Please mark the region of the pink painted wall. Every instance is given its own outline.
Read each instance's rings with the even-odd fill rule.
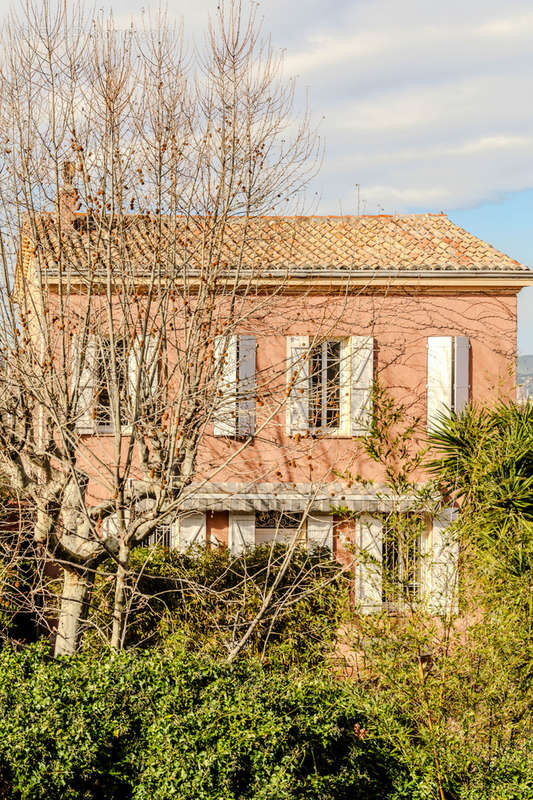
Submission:
[[[284,295],[256,300],[257,308],[238,331],[257,336],[257,371],[258,397],[256,427],[260,427],[286,394],[286,379],[284,369],[287,336],[300,334],[339,337],[373,334],[375,340],[375,374],[384,386],[406,405],[410,414],[421,418],[420,439],[425,435],[427,337],[437,335],[467,335],[471,343],[471,400],[481,403],[515,396],[516,294],[503,292],[438,294],[426,294],[423,290],[403,295],[396,291],[389,294],[370,293],[346,296],[331,295]],[[383,480],[383,471],[363,453],[359,440],[347,437],[295,440],[286,435],[286,410],[284,406],[245,450],[220,469],[230,455],[238,450],[240,443],[208,434],[201,445],[198,462],[198,474],[219,482],[232,481],[317,482],[337,480],[332,471],[349,472],[377,481]],[[116,457],[114,436],[84,437],[95,477],[90,493],[96,498],[106,495],[105,465],[111,465]],[[215,516],[208,523],[208,530],[223,541],[227,541],[227,516]],[[255,301],[246,299],[248,308]]]
[[[206,514],[206,541],[211,548],[215,548],[218,546],[228,546],[228,537],[229,515],[228,511],[208,511]]]
[[[319,296],[278,298],[269,318],[246,326],[246,331],[257,335],[257,364],[259,395],[261,397],[261,373],[268,374],[272,364],[281,365],[286,357],[286,336],[300,334],[314,335],[327,332],[333,337],[374,334],[375,340],[375,373],[384,387],[405,404],[410,414],[421,419],[420,436],[425,435],[426,409],[427,336],[440,335],[467,335],[471,343],[471,400],[480,403],[514,397],[516,341],[516,297],[511,295],[473,295],[469,293],[462,296],[378,296],[364,295],[345,299]],[[285,407],[251,445],[217,476],[217,480],[244,480],[249,479],[300,482],[333,479],[332,470],[350,471],[367,479],[383,479],[382,471],[362,453],[357,440],[352,438],[327,438],[303,440],[297,443],[285,433]],[[237,449],[238,444],[210,436],[202,449],[200,461],[205,470],[209,464],[222,462],[231,448]],[[273,409],[275,398],[271,396],[256,409],[258,427]]]

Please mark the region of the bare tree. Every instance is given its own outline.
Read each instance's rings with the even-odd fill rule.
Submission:
[[[276,420],[291,390],[285,363],[279,362],[236,384],[227,376],[235,366],[235,336],[269,329],[279,331],[280,317],[270,321],[266,312],[289,278],[286,266],[266,276],[260,259],[249,257],[258,217],[296,198],[317,165],[320,150],[307,116],[295,123],[292,85],[281,81],[279,61],[258,35],[254,14],[244,15],[238,3],[221,8],[198,55],[184,56],[181,33],[161,14],[144,30],[118,31],[111,20],[89,16],[81,6],[28,2],[20,17],[11,16],[2,44],[1,113],[3,145],[0,157],[1,247],[4,287],[2,299],[0,435],[4,473],[35,512],[34,539],[62,572],[64,581],[55,653],[73,653],[79,646],[95,573],[102,561],[111,556],[117,564],[111,645],[123,646],[130,550],[190,507],[196,491],[219,476]],[[273,461],[249,481],[265,478],[278,467]],[[213,448],[213,424],[223,435]],[[332,320],[324,313],[320,329],[326,331]],[[263,410],[256,420],[254,396]],[[275,229],[268,244],[277,245]]]

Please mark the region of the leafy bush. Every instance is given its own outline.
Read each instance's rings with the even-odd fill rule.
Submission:
[[[279,577],[287,547],[259,547],[238,558],[232,557],[227,549],[199,550],[192,555],[162,548],[139,548],[133,553],[131,565],[131,610],[128,617],[126,644],[130,645],[153,645],[178,632],[196,652],[203,649],[213,654],[225,654],[233,642],[242,636],[256,616],[266,592],[277,582],[270,602],[248,642],[246,653],[270,662],[284,663],[315,664],[322,662],[334,645],[337,630],[349,607],[350,580],[327,551],[296,549],[292,555],[287,570]],[[93,623],[100,630],[105,630],[109,622],[111,604],[109,596],[113,589],[104,569],[95,593]]]
[[[85,654],[66,660],[51,661],[42,646],[33,646],[21,654],[5,649],[0,655],[0,786],[4,786],[4,797],[25,800],[85,799],[156,800],[217,800],[239,798],[262,800],[391,798],[398,766],[379,739],[366,735],[368,725],[353,687],[325,675],[267,669],[244,659],[233,666],[189,655],[172,646],[164,650],[106,655],[98,660]]]
[[[415,512],[436,510],[433,495],[438,487],[447,506],[457,499],[459,512],[452,529],[459,542],[459,614],[435,617],[423,603],[410,602],[408,580],[405,587],[401,614],[365,615],[347,630],[347,639],[359,656],[359,690],[366,699],[372,734],[389,741],[390,750],[405,767],[395,783],[396,797],[424,800],[521,800],[533,797],[532,641],[533,513],[533,405],[499,404],[494,407],[467,407],[462,414],[443,415],[438,430],[430,438],[434,460],[429,465],[436,482],[420,489],[414,471],[426,457],[423,450],[411,455],[407,445],[414,427],[392,400],[385,402],[375,416],[373,434],[367,444],[367,453],[386,468],[389,492],[410,500]],[[386,520],[404,545],[417,540],[416,513],[411,525],[406,514],[389,513]],[[377,393],[376,403],[384,398]]]

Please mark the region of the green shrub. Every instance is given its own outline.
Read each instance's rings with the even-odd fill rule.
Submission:
[[[6,649],[0,655],[0,784],[5,786],[4,796],[24,800],[86,799],[157,800],[229,800],[246,797],[261,800],[389,798],[398,766],[377,738],[366,736],[367,724],[353,688],[319,672],[314,674],[272,669],[244,660],[233,666],[186,654],[175,648],[104,656],[99,659],[85,655],[51,662],[41,645],[18,654]]]
[[[133,552],[131,564],[131,610],[128,617],[126,642],[127,646],[154,645],[177,632],[190,643],[192,650],[225,655],[229,646],[245,632],[259,610],[264,595],[278,578],[287,547],[259,547],[236,560],[226,549],[200,550],[191,555],[161,548],[139,548]],[[248,643],[246,654],[273,663],[308,665],[321,663],[334,646],[337,631],[349,608],[349,578],[327,551],[296,549],[284,574],[276,588],[269,607],[261,619]],[[105,567],[95,591],[93,621],[95,628],[105,631],[109,624],[113,583],[108,581]]]

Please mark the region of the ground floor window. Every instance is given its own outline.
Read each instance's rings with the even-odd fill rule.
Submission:
[[[267,511],[257,511],[255,514],[255,544],[260,545],[273,542],[278,542],[283,544],[287,544],[291,543],[296,535],[303,540],[305,539],[305,531],[302,514],[295,512]]]
[[[173,533],[173,525],[170,523],[159,523],[149,536],[148,536],[141,542],[141,546],[146,547],[151,547],[155,546],[168,548],[172,548],[176,546]]]
[[[384,520],[382,531],[382,603],[394,607],[399,607],[411,601],[420,597],[421,581],[421,533],[419,521],[402,514],[402,519]]]
[[[172,532],[172,525],[168,523],[166,524],[158,524],[154,531],[152,533],[149,538],[149,544],[167,548],[174,547]]]

